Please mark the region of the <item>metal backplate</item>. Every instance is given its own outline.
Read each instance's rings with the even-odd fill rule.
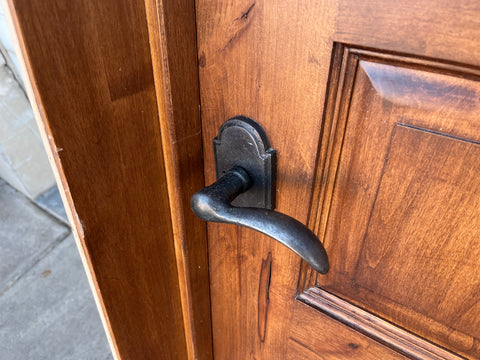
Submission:
[[[234,166],[240,166],[246,171],[252,180],[252,185],[250,189],[244,193],[240,194],[231,204],[240,207],[252,207],[269,209],[273,210],[275,206],[276,161],[276,151],[271,148],[266,134],[263,128],[257,122],[247,117],[241,116],[237,116],[226,121],[221,127],[218,135],[213,141],[214,148],[217,180],[221,177]]]

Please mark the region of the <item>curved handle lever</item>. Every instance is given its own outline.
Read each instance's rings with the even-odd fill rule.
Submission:
[[[328,273],[329,265],[327,254],[320,240],[304,225],[291,217],[281,213],[260,208],[244,207],[235,207],[230,204],[236,197],[250,188],[252,181],[249,175],[242,167],[234,166],[213,184],[195,193],[191,199],[191,208],[198,217],[206,221],[239,225],[258,231],[278,241],[296,253],[314,269],[323,274]]]

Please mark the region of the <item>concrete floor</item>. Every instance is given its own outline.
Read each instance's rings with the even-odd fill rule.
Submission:
[[[113,359],[106,338],[70,228],[64,221],[63,209],[56,189],[45,195],[44,199],[40,198],[40,206],[33,203],[0,179],[0,360],[37,359],[60,360],[100,360]]]

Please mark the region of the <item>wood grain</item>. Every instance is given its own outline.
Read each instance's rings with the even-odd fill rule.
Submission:
[[[318,141],[332,44],[330,38],[335,10],[329,2],[295,1],[270,2],[256,1],[225,2],[213,0],[201,0],[196,3],[201,100],[206,184],[215,181],[212,141],[223,122],[234,115],[244,115],[253,118],[265,128],[271,144],[277,151],[278,162],[277,183],[277,210],[306,223]],[[210,275],[214,352],[216,359],[253,359],[284,358],[288,344],[289,325],[292,312],[291,306],[296,292],[296,277],[301,262],[297,257],[271,239],[248,230],[226,225],[208,224]],[[266,263],[271,262],[270,281],[266,281]]]
[[[313,308],[302,303],[296,302],[293,306],[294,310],[290,333],[288,340],[288,348],[287,353],[284,358],[290,360],[303,359],[307,360],[334,359],[405,359],[408,358],[358,332],[349,327],[345,326],[326,315],[313,309]]]
[[[318,278],[319,285],[413,332],[465,356],[478,357],[479,322],[480,314],[476,306],[478,295],[476,283],[480,280],[477,234],[475,228],[478,170],[474,159],[478,156],[478,125],[480,85],[479,79],[469,70],[450,69],[450,74],[441,73],[445,65],[419,64],[401,56],[373,56],[372,52],[365,54],[361,51],[346,49],[340,78],[344,79],[340,94],[330,97],[338,109],[327,122],[334,121],[330,126],[342,130],[325,134],[325,144],[329,144],[329,168],[317,178],[327,179],[323,192],[318,193],[318,201],[323,207],[317,216],[319,232],[323,234],[334,270],[327,276]]]
[[[174,235],[178,225],[172,225],[171,192],[167,184],[172,182],[171,163],[165,161],[162,143],[162,130],[159,119],[145,8],[143,1],[112,1],[92,2],[59,0],[51,2],[17,0],[9,3],[41,122],[69,210],[70,217],[108,326],[117,357],[123,359],[185,359],[188,355],[182,304],[183,289],[179,288],[179,274],[194,263],[189,261],[177,270],[179,258],[174,245],[182,235]],[[173,137],[165,136],[166,141],[174,141]],[[184,207],[175,205],[180,213]],[[198,304],[204,307],[208,301]]]
[[[303,292],[298,299],[352,328],[410,358],[421,359],[430,359],[435,360],[448,359],[457,360],[462,358],[438,346],[395,325],[367,312],[336,296],[322,289],[316,287]]]
[[[480,4],[475,1],[463,0],[453,2],[441,1],[433,3],[427,0],[404,0],[400,1],[390,0],[386,1],[378,0],[365,2],[346,0],[340,0],[338,4],[338,16],[336,20],[334,40],[338,42],[387,51],[400,52],[418,56],[445,60],[475,66],[480,66]]]
[[[206,224],[194,215],[190,208],[190,199],[193,193],[204,186],[203,171],[202,144],[200,115],[195,20],[195,9],[193,1],[171,1],[147,0],[146,3],[155,82],[161,129],[172,220],[179,275],[179,283],[189,359],[212,359],[211,319],[207,253]]]
[[[211,141],[224,121],[235,115],[248,115],[261,123],[278,153],[278,209],[310,225],[326,242],[333,266],[328,278],[318,277],[318,284],[342,296],[350,286],[349,270],[356,269],[362,245],[361,236],[367,229],[371,205],[379,185],[394,119],[401,123],[459,138],[472,139],[478,135],[472,112],[478,104],[477,88],[480,8],[471,2],[438,3],[433,6],[425,1],[337,2],[288,1],[284,2],[243,1],[235,4],[216,0],[201,0],[196,3],[199,65],[206,183],[214,182]],[[342,333],[343,327],[322,328],[323,316],[293,311],[297,306],[295,287],[300,284],[299,293],[316,283],[314,274],[299,263],[297,258],[266,238],[247,230],[218,224],[208,224],[208,232],[214,354],[221,359],[286,358],[288,349],[295,348],[292,357],[320,359],[325,348],[319,345],[313,351],[290,339],[288,334],[294,328],[310,342],[320,331]],[[453,330],[450,343],[428,331],[433,324],[417,313],[409,319],[398,306],[396,316],[386,318],[407,328],[464,356],[473,356],[475,346],[465,352],[465,338]],[[375,357],[367,352],[348,353],[342,344],[333,356]],[[355,304],[361,307],[363,301],[378,297],[373,288]],[[266,265],[271,255],[270,282],[265,281]],[[356,194],[365,194],[372,197],[354,204]],[[381,279],[381,275],[371,271],[368,279]],[[358,51],[349,53],[350,44],[358,45]],[[376,72],[381,82],[371,83]],[[365,165],[378,160],[373,170]],[[392,351],[383,358],[398,356]],[[351,118],[358,118],[353,128]],[[405,137],[402,147],[409,146]],[[361,238],[350,242],[353,235]],[[449,305],[458,304],[450,298]],[[430,351],[438,350],[433,343]],[[333,75],[328,80],[327,69]],[[384,89],[374,89],[383,83]],[[376,225],[383,220],[380,214]],[[309,201],[312,194],[311,212]],[[391,256],[390,261],[400,258]]]
[[[475,303],[478,262],[475,226],[478,169],[473,159],[478,153],[478,83],[480,10],[475,2],[440,2],[433,7],[425,1],[284,1],[280,2],[203,0],[193,1],[148,0],[91,2],[56,0],[52,2],[9,0],[42,126],[84,258],[118,357],[125,359],[211,358],[211,338],[216,359],[325,358],[403,358],[398,353],[340,323],[296,300],[298,287],[321,286],[382,317],[465,357],[478,357],[478,308]],[[293,254],[270,239],[249,230],[218,224],[208,224],[208,275],[205,258],[205,226],[188,212],[188,196],[202,186],[202,141],[206,183],[215,181],[212,142],[222,122],[237,114],[252,117],[263,125],[278,156],[277,210],[308,224],[325,240],[332,264],[330,275],[318,278]],[[195,21],[197,30],[201,109],[200,124],[195,49]],[[207,277],[210,277],[212,332],[210,333]],[[401,283],[408,294],[401,293],[393,280]],[[418,294],[420,290],[429,295],[425,304]],[[411,199],[412,208],[405,206],[404,199]],[[430,227],[438,223],[448,231]],[[419,260],[417,253],[432,255]]]

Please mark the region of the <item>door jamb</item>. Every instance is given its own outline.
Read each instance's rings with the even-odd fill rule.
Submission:
[[[212,349],[206,227],[189,209],[189,196],[204,185],[194,1],[156,0],[111,0],[96,4],[72,4],[70,0],[42,1],[1,0],[12,32],[17,34],[17,51],[26,87],[89,280],[114,356],[119,359],[144,358],[170,359],[175,354],[181,359],[186,353],[189,359],[212,359]],[[142,217],[127,217],[121,207],[133,212],[158,210],[159,219],[147,216],[146,224],[139,221]],[[129,230],[120,245],[118,228]],[[145,228],[149,226],[155,227],[155,234]],[[88,97],[94,102],[89,110]]]

